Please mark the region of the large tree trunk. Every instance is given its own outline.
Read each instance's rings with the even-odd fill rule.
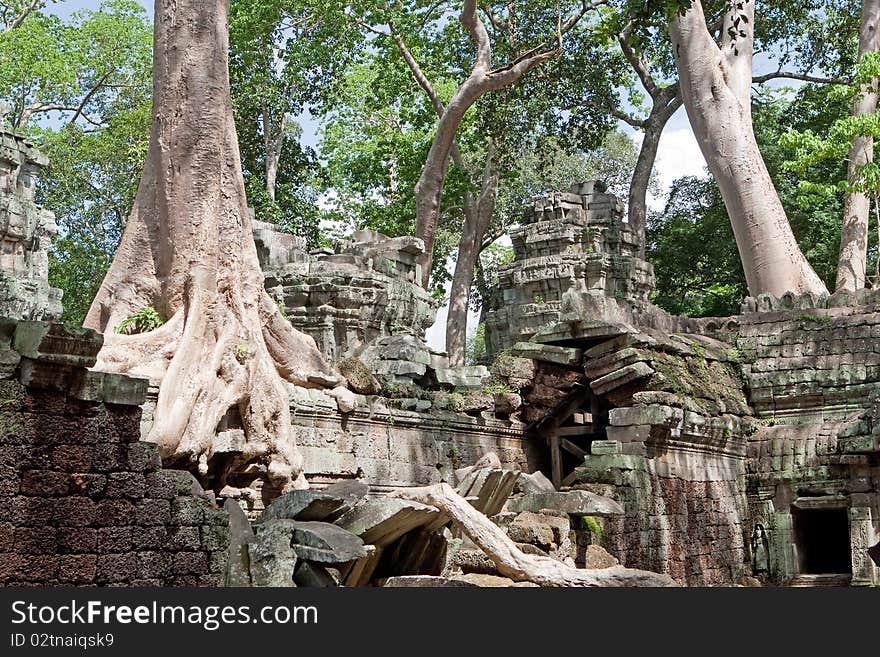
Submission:
[[[754,136],[751,114],[751,93],[754,15],[754,0],[732,3],[722,29],[722,42],[719,48],[709,33],[700,0],[694,0],[690,9],[672,20],[669,28],[685,106],[700,148],[719,187],[732,224],[750,292],[753,296],[764,293],[781,296],[787,292],[827,294],[826,287],[804,257],[796,241]],[[735,39],[727,32],[732,27]]]
[[[628,199],[628,221],[639,237],[640,249],[639,257],[645,258],[645,232],[647,220],[647,195],[663,130],[671,117],[681,106],[682,102],[680,94],[667,92],[670,88],[665,88],[654,100],[651,112],[643,124],[644,135],[630,185]]]
[[[216,429],[230,410],[241,419],[247,441],[242,459],[264,461],[270,477],[284,487],[307,485],[302,475],[302,458],[292,437],[287,389],[283,379],[308,386],[310,373],[329,371],[312,339],[293,329],[264,290],[246,202],[236,133],[232,117],[227,64],[228,36],[228,0],[155,0],[153,118],[150,145],[136,200],[115,258],[90,309],[84,325],[106,334],[97,369],[147,375],[162,381],[149,440],[158,444],[164,459],[198,464],[203,474],[211,457]],[[139,335],[117,335],[114,330],[124,318],[150,305],[169,321],[157,330]]]
[[[855,291],[864,287],[865,282],[870,210],[870,200],[863,192],[852,192],[847,195],[845,202],[836,285],[837,291]],[[880,0],[863,0],[861,10],[859,48],[859,57],[880,50],[880,35],[877,30],[880,19]],[[873,161],[874,146],[872,136],[855,136],[848,158],[848,182],[853,185],[861,184],[860,168]],[[877,79],[854,99],[853,116],[860,116],[876,112],[878,102]]]
[[[493,149],[491,145],[488,153],[479,196],[475,199],[470,195],[465,200],[465,218],[450,290],[450,299],[446,327],[446,348],[450,365],[454,367],[465,365],[466,355],[468,311],[471,290],[474,280],[476,264],[481,252],[484,238],[490,224],[495,207],[499,182],[499,175],[495,167]]]
[[[678,585],[668,576],[656,573],[617,566],[605,569],[581,569],[573,568],[549,557],[524,554],[502,529],[477,510],[445,482],[428,487],[400,490],[393,495],[437,507],[449,517],[492,561],[500,574],[516,582],[526,581],[536,583],[544,587],[619,587],[628,586],[665,587]]]

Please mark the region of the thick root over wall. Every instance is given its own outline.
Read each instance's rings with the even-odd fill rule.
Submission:
[[[161,381],[154,424],[147,439],[158,444],[165,460],[196,464],[206,474],[217,431],[228,417],[240,422],[246,438],[244,452],[235,463],[225,463],[226,472],[256,459],[267,465],[270,478],[282,488],[307,486],[302,473],[302,459],[292,435],[286,381],[308,387],[310,374],[320,373],[325,382],[331,373],[312,339],[290,327],[264,289],[246,198],[230,97],[227,60],[228,42],[228,0],[159,0],[155,14],[153,120],[149,150],[134,205],[116,255],[84,323],[106,335],[96,368],[145,376]],[[115,329],[126,317],[150,306],[169,321],[152,332],[132,336],[115,334]],[[217,473],[216,485],[222,486],[224,473]]]
[[[502,529],[475,508],[445,482],[430,486],[396,491],[395,496],[434,506],[451,517],[452,521],[492,560],[500,574],[516,582],[526,581],[536,583],[543,587],[668,587],[677,585],[668,575],[616,566],[606,569],[579,569],[570,567],[552,558],[526,554],[521,551]]]

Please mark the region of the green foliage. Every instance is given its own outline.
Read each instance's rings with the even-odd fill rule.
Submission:
[[[596,517],[585,515],[581,517],[584,528],[593,535],[599,544],[603,539],[603,530],[600,522]]]
[[[833,325],[834,321],[833,317],[825,315],[820,316],[812,313],[801,313],[798,318],[800,321],[817,324],[824,326],[828,326]]]
[[[124,319],[115,330],[116,333],[129,335],[145,333],[152,331],[162,326],[165,322],[156,310],[151,307],[145,307],[132,315]]]
[[[480,321],[474,334],[468,338],[466,348],[466,361],[468,365],[484,365],[488,364],[488,358],[485,339],[485,323]]]
[[[61,231],[50,252],[50,284],[65,290],[63,322],[80,325],[113,257],[125,220],[131,208],[148,143],[150,118],[152,28],[142,7],[130,0],[103,1],[98,11],[75,12],[67,21],[40,11],[31,13],[19,28],[0,36],[0,99],[10,102],[9,124],[32,137],[50,159],[50,167],[43,172],[37,191],[37,201],[55,213]]]

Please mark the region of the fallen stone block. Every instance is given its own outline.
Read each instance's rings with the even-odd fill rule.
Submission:
[[[389,545],[408,532],[418,527],[431,524],[441,516],[439,510],[431,506],[396,498],[384,498],[364,502],[354,507],[337,520],[336,524],[361,538],[364,543],[384,547]]]
[[[94,366],[98,352],[103,344],[103,336],[93,330],[72,328],[59,324],[31,321],[21,321],[17,324],[12,344],[13,349],[22,356],[34,360],[85,368]]]
[[[297,568],[293,578],[297,587],[307,587],[318,588],[337,587],[340,585],[338,575],[331,570],[318,564],[302,561]]]
[[[555,488],[550,480],[540,471],[528,474],[521,472],[514,491],[521,493],[527,493],[554,492]]]
[[[483,366],[444,368],[435,370],[435,376],[438,384],[458,388],[479,388],[490,376],[489,370]]]
[[[348,562],[365,557],[367,553],[360,538],[336,525],[323,522],[314,522],[286,521],[292,530],[291,546],[299,559],[308,561],[335,564]]]
[[[225,585],[229,587],[251,587],[250,563],[248,545],[254,542],[256,537],[244,512],[238,502],[232,499],[226,499],[223,508],[229,517],[229,549],[225,579]]]
[[[367,585],[370,581],[384,553],[384,550],[373,545],[365,545],[366,556],[355,561],[343,568],[341,576],[341,582],[347,587],[358,587]]]
[[[583,355],[582,349],[569,348],[553,345],[530,342],[518,342],[511,348],[509,352],[512,356],[522,358],[528,358],[533,360],[571,366],[577,365],[581,362]]]
[[[257,522],[261,523],[276,519],[286,519],[304,521],[323,521],[332,522],[352,508],[363,497],[359,495],[338,494],[332,492],[309,490],[294,490],[279,497],[267,506]]]
[[[586,547],[584,565],[584,569],[604,569],[619,565],[619,560],[599,545],[591,544]]]
[[[656,371],[643,362],[638,362],[631,365],[624,367],[591,382],[590,386],[596,395],[604,395],[613,390],[628,384],[651,376]]]
[[[297,566],[298,558],[291,545],[291,537],[292,531],[285,520],[276,520],[262,524],[259,528],[255,541],[247,545],[252,585],[259,587],[295,587],[293,576]]]
[[[625,514],[622,506],[614,500],[583,490],[531,493],[509,500],[506,509],[513,512],[521,512],[526,511],[539,512],[543,509],[549,509],[563,512],[572,515],[615,516]]]

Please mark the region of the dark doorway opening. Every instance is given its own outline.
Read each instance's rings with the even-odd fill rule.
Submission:
[[[804,574],[847,574],[852,572],[851,552],[849,532],[849,522],[847,510],[843,509],[802,510],[794,509],[794,526],[798,557],[799,573]]]

